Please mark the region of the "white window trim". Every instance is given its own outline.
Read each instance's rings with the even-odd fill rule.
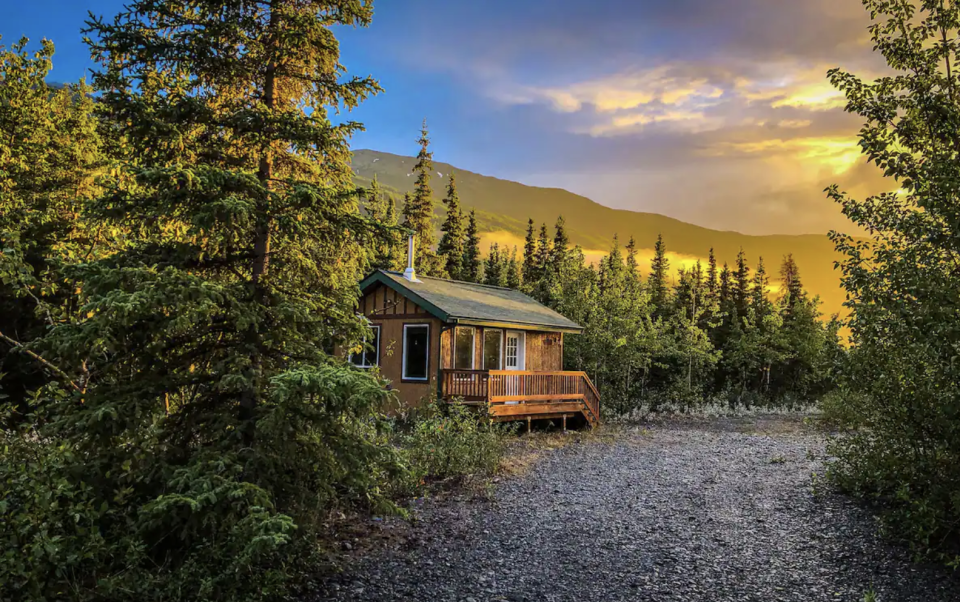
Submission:
[[[485,370],[503,370],[505,359],[504,355],[505,353],[505,330],[497,328],[499,329],[485,329],[483,334],[482,347],[483,351],[482,358],[484,362],[482,369]],[[485,351],[486,334],[489,332],[498,332],[500,336],[500,352],[498,355],[498,367],[494,368],[487,367],[485,363],[486,356]]]
[[[404,381],[429,382],[430,366],[430,324],[404,324],[403,329],[403,350],[401,379]],[[426,328],[427,332],[426,359],[426,377],[411,377],[407,376],[407,330],[411,328]]]
[[[359,364],[350,362],[352,365],[358,368],[368,369],[376,367],[379,367],[381,336],[382,334],[381,325],[376,325],[370,324],[369,329],[377,331],[376,341],[377,341],[375,352],[375,362],[372,364]],[[363,340],[363,347],[360,353],[361,358],[365,358],[370,352],[366,349],[367,337],[365,336]],[[351,358],[356,354],[351,354]]]
[[[455,370],[476,370],[476,346],[477,328],[470,326],[458,326],[454,328],[453,343],[453,360]],[[471,357],[470,368],[456,368],[456,362],[457,330],[461,330],[459,329],[471,330],[473,334],[471,349]]]

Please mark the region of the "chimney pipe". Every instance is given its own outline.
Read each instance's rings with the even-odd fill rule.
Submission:
[[[412,282],[422,282],[416,277],[416,273],[414,265],[415,251],[415,235],[411,233],[408,238],[408,265],[403,274],[404,278]]]

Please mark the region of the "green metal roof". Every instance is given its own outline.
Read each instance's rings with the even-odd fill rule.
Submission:
[[[410,298],[436,317],[447,323],[483,325],[494,325],[524,329],[577,333],[582,332],[582,327],[526,295],[513,289],[422,276],[418,277],[421,282],[412,282],[406,279],[398,272],[378,270],[366,277],[359,286],[365,291],[375,283],[381,283]]]

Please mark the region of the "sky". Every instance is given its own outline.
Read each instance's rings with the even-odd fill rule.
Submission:
[[[540,186],[565,188],[611,207],[659,213],[707,227],[756,234],[799,234],[854,229],[822,191],[833,182],[857,197],[893,188],[859,156],[856,135],[862,120],[843,111],[844,100],[826,81],[826,71],[836,66],[869,78],[881,73],[882,63],[871,51],[868,17],[859,0],[396,0],[378,0],[370,28],[338,28],[343,63],[350,74],[375,76],[385,90],[349,115],[368,128],[354,138],[353,146],[413,156],[422,120],[429,122],[435,159],[471,171]],[[57,48],[51,81],[75,81],[93,67],[80,32],[88,12],[110,16],[119,10],[123,0],[4,0],[0,5],[0,45],[23,37],[52,39]]]

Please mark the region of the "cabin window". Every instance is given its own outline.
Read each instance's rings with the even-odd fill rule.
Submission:
[[[402,368],[402,378],[405,380],[428,381],[429,359],[429,324],[404,324],[404,330]]]
[[[454,368],[460,370],[473,370],[475,366],[474,362],[475,354],[475,328],[471,327],[456,327],[455,332],[454,355]]]
[[[483,368],[486,370],[498,370],[502,369],[501,361],[502,361],[502,330],[484,330],[483,345]]]
[[[369,326],[373,335],[369,338],[364,336],[363,343],[363,349],[357,353],[351,354],[349,361],[354,365],[361,368],[371,368],[379,365],[380,337],[380,326],[376,325]]]

